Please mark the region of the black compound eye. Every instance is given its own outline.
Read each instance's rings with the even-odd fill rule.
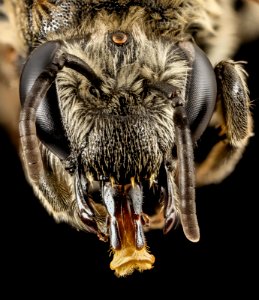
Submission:
[[[55,83],[53,83],[42,102],[40,103],[36,113],[36,123],[37,135],[41,141],[47,148],[61,159],[64,159],[68,157],[70,153],[70,145],[63,126],[61,113],[59,107],[59,101]],[[51,41],[40,46],[32,52],[23,68],[20,81],[20,96],[21,104],[23,105],[30,90],[38,77],[48,66],[52,61],[55,54],[60,49],[61,43],[58,41]]]
[[[193,140],[196,141],[198,140],[207,127],[209,122],[210,121],[215,107],[217,91],[217,87],[215,74],[212,66],[209,60],[204,52],[195,44],[191,44],[192,48],[193,55],[192,60],[193,61],[192,66],[191,75],[190,73],[186,93],[186,104],[187,102],[186,110],[189,122]],[[189,55],[188,51],[183,45],[183,50]],[[188,47],[191,45],[188,43]]]

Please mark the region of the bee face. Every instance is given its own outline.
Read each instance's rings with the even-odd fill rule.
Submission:
[[[181,224],[186,237],[193,242],[199,241],[199,230],[195,205],[195,185],[221,181],[233,169],[252,134],[252,121],[245,73],[241,65],[230,60],[222,61],[214,68],[206,53],[199,48],[199,44],[208,49],[216,32],[215,22],[220,24],[223,15],[218,9],[212,14],[216,1],[179,1],[142,2],[122,1],[70,1],[8,1],[5,5],[17,13],[16,26],[22,39],[21,53],[27,53],[26,61],[21,71],[20,88],[21,111],[20,116],[20,139],[25,173],[37,196],[57,221],[64,221],[79,229],[96,234],[100,240],[109,241],[114,255],[111,268],[119,276],[127,275],[136,269],[141,270],[150,269],[155,259],[147,250],[144,231],[159,227],[166,233],[177,223]],[[209,124],[221,129],[219,140],[195,173],[195,160],[193,152],[199,139]]]
[[[102,82],[100,90],[93,86],[87,79],[73,71],[65,69],[58,75],[56,83],[62,115],[62,119],[71,143],[77,151],[82,151],[82,156],[87,172],[92,173],[95,178],[100,176],[116,178],[116,182],[131,177],[148,177],[157,173],[163,159],[170,153],[174,143],[173,108],[170,101],[157,92],[148,88],[148,84],[157,81],[161,81],[176,86],[184,93],[188,71],[188,64],[182,53],[174,46],[163,41],[151,42],[143,34],[140,41],[129,33],[123,33],[128,39],[124,45],[113,43],[114,33],[104,33],[103,36],[90,36],[83,49],[79,44],[67,44],[63,51],[70,53],[75,53],[93,69]],[[99,57],[105,57],[105,60],[100,60]]]

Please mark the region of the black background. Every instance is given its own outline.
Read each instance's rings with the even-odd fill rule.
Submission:
[[[175,299],[191,295],[195,297],[204,296],[208,299],[217,296],[222,298],[228,295],[238,295],[244,291],[246,299],[250,299],[250,295],[256,291],[256,274],[258,267],[258,215],[259,175],[258,143],[259,97],[259,41],[254,41],[241,47],[235,59],[248,61],[246,68],[249,74],[248,83],[253,104],[253,113],[255,120],[255,134],[245,152],[234,173],[220,184],[197,189],[197,211],[201,233],[200,243],[191,243],[184,236],[180,228],[164,236],[160,230],[146,233],[147,240],[150,250],[157,258],[152,270],[141,273],[137,272],[127,278],[117,278],[109,268],[109,264],[112,258],[109,254],[109,245],[98,240],[95,236],[77,231],[64,224],[56,224],[34,196],[31,189],[25,181],[18,157],[4,130],[0,130],[1,218],[1,290],[6,290],[8,295],[5,299],[12,298],[13,293],[23,296],[31,295],[35,297],[46,295],[51,298],[55,294],[59,294],[58,299],[73,293],[75,298],[80,292],[82,299],[106,297],[111,298],[122,298],[127,296],[156,298],[165,297]]]

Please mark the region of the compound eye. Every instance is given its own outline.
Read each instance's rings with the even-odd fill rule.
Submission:
[[[70,153],[70,145],[64,128],[62,122],[62,118],[59,106],[59,100],[56,88],[55,81],[48,91],[45,97],[39,105],[36,114],[36,123],[37,135],[43,144],[52,152],[61,159],[64,159],[68,157]],[[21,105],[24,105],[26,97],[37,79],[42,72],[45,71],[48,66],[52,61],[54,56],[61,46],[60,41],[50,41],[40,46],[33,51],[27,60],[23,68],[20,81],[20,97]]]
[[[186,104],[187,102],[186,110],[189,121],[191,131],[193,140],[197,141],[206,129],[211,118],[215,107],[217,92],[217,88],[216,79],[215,75],[214,70],[209,60],[204,52],[195,44],[190,43],[186,43],[186,45],[182,45],[182,48],[186,53],[188,57],[192,51],[192,58],[190,59],[192,62],[192,68],[190,73],[187,87],[186,92]]]

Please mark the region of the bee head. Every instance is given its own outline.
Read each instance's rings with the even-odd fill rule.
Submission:
[[[195,212],[194,197],[189,191],[194,187],[193,150],[192,143],[199,139],[209,122],[214,109],[216,97],[216,82],[213,69],[207,57],[199,47],[191,42],[183,42],[172,45],[168,40],[162,38],[154,40],[149,39],[142,33],[134,33],[115,31],[105,33],[100,38],[92,34],[82,39],[75,39],[64,41],[49,41],[35,49],[29,57],[23,69],[20,84],[20,96],[23,109],[21,115],[20,131],[23,148],[29,170],[37,182],[44,172],[44,162],[36,142],[37,138],[44,145],[47,152],[53,154],[58,168],[69,170],[69,175],[64,175],[68,186],[75,185],[71,196],[76,199],[80,217],[88,230],[103,236],[109,235],[112,248],[116,253],[113,268],[121,270],[121,255],[137,258],[123,260],[126,266],[126,273],[135,268],[150,268],[155,259],[146,253],[143,229],[146,214],[143,198],[153,202],[154,210],[159,207],[164,209],[165,233],[172,227],[173,219],[181,210],[178,206],[177,200],[172,204],[176,186],[175,181],[178,177],[181,196],[190,198],[186,210]],[[191,240],[197,241],[199,237],[197,221],[193,216],[192,220],[181,218],[186,236]],[[135,250],[144,252],[135,256]],[[137,261],[142,261],[141,265],[135,265]],[[152,186],[154,192],[149,192]]]

